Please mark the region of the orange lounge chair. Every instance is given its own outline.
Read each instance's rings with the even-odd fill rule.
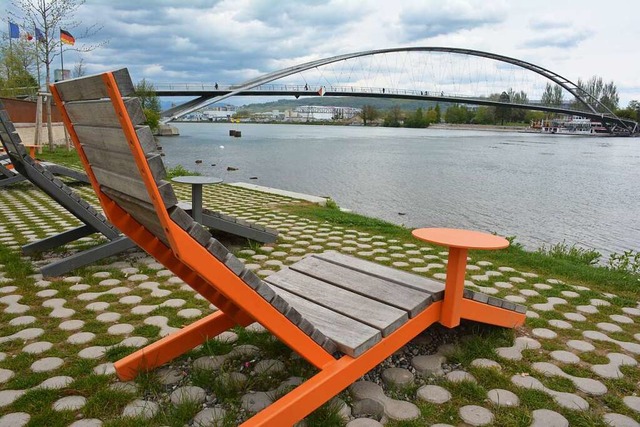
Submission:
[[[116,374],[123,380],[133,379],[141,370],[150,370],[178,356],[235,325],[246,326],[255,320],[319,370],[317,374],[245,422],[245,426],[282,426],[293,425],[355,381],[440,318],[445,287],[443,283],[352,257],[331,252],[308,257],[262,280],[249,270],[205,229],[179,208],[170,183],[164,181],[165,170],[148,127],[139,125],[145,120],[138,98],[128,98],[134,91],[127,69],[55,83],[51,90],[62,113],[64,121],[106,214],[114,225],[218,308],[216,312],[116,362]],[[522,325],[525,307],[466,290],[463,297],[468,307],[483,306],[482,310],[470,310],[472,319],[507,327]],[[462,318],[470,316],[463,311]]]

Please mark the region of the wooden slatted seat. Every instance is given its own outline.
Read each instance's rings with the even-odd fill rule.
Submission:
[[[333,252],[310,256],[262,280],[249,269],[179,206],[171,185],[165,179],[165,172],[148,127],[141,125],[144,119],[139,100],[127,97],[133,93],[133,85],[126,70],[60,82],[52,86],[52,92],[89,177],[108,218],[128,236],[213,304],[220,310],[114,363],[120,379],[132,379],[139,371],[151,369],[183,353],[235,325],[246,326],[256,320],[320,371],[316,375],[249,420],[244,425],[292,425],[339,392],[439,319],[445,287],[441,282]],[[501,301],[489,308],[493,324],[510,327],[520,325],[524,320],[523,307],[503,308]],[[474,292],[466,292],[472,306],[479,305]]]
[[[3,106],[0,101],[0,141],[10,157],[13,165],[20,173],[21,179],[27,179],[57,202],[84,224],[78,227],[38,241],[30,243],[22,247],[22,251],[25,255],[49,250],[94,233],[102,233],[109,241],[40,267],[40,272],[45,276],[57,276],[115,254],[131,248],[136,245],[127,238],[122,236],[118,230],[108,223],[105,217],[97,211],[61,180],[54,176],[51,168],[36,161],[29,156]],[[86,175],[73,170],[73,177],[88,181]],[[65,169],[56,164],[54,170]]]

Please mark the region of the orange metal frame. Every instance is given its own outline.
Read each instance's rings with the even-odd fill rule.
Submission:
[[[220,310],[126,357],[115,363],[116,373],[123,380],[130,380],[143,370],[150,370],[186,352],[207,340],[236,325],[245,326],[256,320],[291,348],[320,370],[316,375],[247,421],[242,426],[279,426],[293,425],[341,391],[404,345],[433,323],[441,320],[443,302],[435,303],[356,359],[345,355],[337,360],[286,318],[170,219],[148,165],[112,73],[104,73],[102,77],[136,163],[171,247],[164,244],[101,191],[60,95],[55,86],[50,87],[80,158],[108,219],[126,235],[212,303]],[[506,310],[464,300],[458,309],[471,319],[485,321],[490,318],[492,323],[508,326],[522,324]]]

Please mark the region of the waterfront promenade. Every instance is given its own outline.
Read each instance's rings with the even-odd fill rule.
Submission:
[[[42,193],[26,183],[0,190],[0,426],[92,426],[236,425],[313,372],[312,368],[256,325],[224,335],[151,374],[140,375],[135,382],[117,382],[112,363],[133,350],[170,333],[215,309],[155,260],[136,250],[67,276],[46,280],[28,269],[46,260],[20,257],[19,246],[77,225],[76,220]],[[467,269],[467,287],[529,306],[526,326],[515,331],[467,323],[455,330],[433,326],[307,420],[307,426],[377,426],[380,421],[392,426],[459,425],[538,426],[636,426],[640,418],[640,397],[636,396],[640,374],[637,363],[640,352],[640,306],[630,291],[594,290],[568,277],[551,277],[532,270],[483,261],[471,253]],[[239,240],[227,242],[241,260],[262,277],[313,253],[336,250],[444,281],[447,250],[429,246],[406,235],[370,231],[366,224],[338,224],[307,217],[295,208],[306,202],[229,185],[205,187],[205,206],[280,230],[278,242],[264,246]],[[86,237],[64,248],[71,253],[97,241]],[[93,191],[86,187],[76,187],[85,199],[96,201]],[[190,199],[189,188],[175,185],[180,199]],[[47,260],[64,252],[48,253]]]

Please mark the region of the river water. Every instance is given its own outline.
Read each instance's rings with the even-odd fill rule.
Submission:
[[[456,227],[495,232],[505,236],[516,236],[516,240],[530,249],[563,241],[606,253],[640,249],[640,139],[543,135],[511,132],[429,129],[409,129],[300,125],[177,123],[181,136],[160,138],[167,166],[183,165],[187,169],[222,178],[227,182],[245,182],[315,195],[332,197],[341,207],[410,227]],[[228,137],[229,129],[241,130],[242,138]],[[228,166],[237,167],[238,171],[227,171]]]

